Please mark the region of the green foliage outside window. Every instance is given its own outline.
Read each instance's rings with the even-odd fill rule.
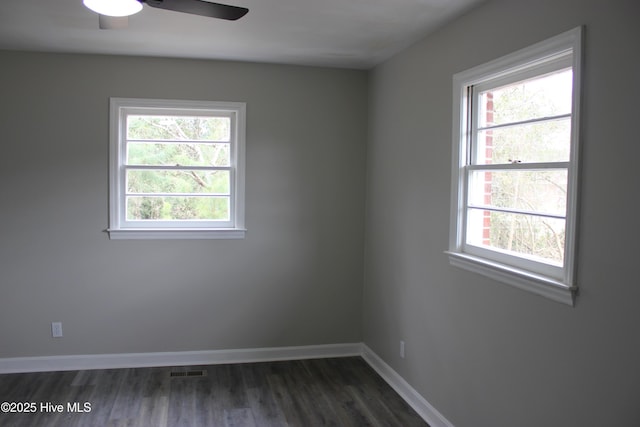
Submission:
[[[472,173],[484,189],[473,194],[472,203],[522,211],[563,216],[566,214],[567,180],[567,168],[534,170],[480,171]],[[571,124],[570,117],[559,117],[554,119],[478,131],[477,164],[544,163],[569,161]],[[489,224],[488,241],[484,240],[484,245],[561,264],[564,256],[565,236],[565,220],[549,216],[545,216],[471,209],[469,214],[476,233],[472,239],[479,241],[488,236],[477,234]],[[481,110],[478,117],[480,127],[563,115],[571,112],[571,69],[529,82],[519,83],[480,94]]]
[[[127,123],[127,169],[126,180],[127,202],[127,220],[229,220],[231,185],[230,119],[225,117],[140,116],[129,115]],[[135,166],[154,166],[153,170]],[[164,166],[168,169],[156,168]],[[210,167],[222,169],[206,169]]]

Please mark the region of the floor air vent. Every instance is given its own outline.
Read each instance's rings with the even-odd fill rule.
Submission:
[[[170,372],[170,377],[202,377],[206,376],[207,371],[203,370],[195,370],[191,371],[174,371]]]

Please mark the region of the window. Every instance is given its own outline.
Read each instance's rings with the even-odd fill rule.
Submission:
[[[573,306],[576,290],[574,273],[577,215],[578,139],[578,118],[580,87],[580,56],[582,29],[578,28],[487,64],[454,75],[454,110],[452,191],[450,245],[448,253],[452,264]]]
[[[110,103],[110,202],[109,235],[111,239],[179,239],[244,238],[244,164],[245,104],[237,103],[111,98]]]

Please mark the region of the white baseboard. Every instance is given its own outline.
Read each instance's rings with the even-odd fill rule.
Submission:
[[[348,343],[343,344],[245,349],[172,352],[73,355],[57,356],[9,358],[0,359],[0,374],[13,373],[98,369],[129,368],[161,366],[179,366],[258,362],[336,357],[361,356],[362,343]]]
[[[394,370],[367,346],[363,343],[361,355],[368,364],[398,393],[431,427],[455,427],[448,420]]]
[[[361,356],[431,427],[454,427],[449,421],[418,393],[415,389],[365,344],[361,343],[347,343],[323,345],[248,349],[169,352],[76,355],[8,358],[0,358],[0,374],[34,372],[98,369],[130,368],[164,366],[181,366],[260,362],[339,357]]]

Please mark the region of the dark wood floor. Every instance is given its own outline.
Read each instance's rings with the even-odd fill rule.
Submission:
[[[0,375],[0,402],[15,402],[14,411],[21,403],[29,409],[36,409],[33,413],[0,413],[0,427],[132,427],[147,426],[151,427],[252,426],[341,426],[428,426],[361,357],[340,358],[243,364],[199,366],[175,368],[165,367],[16,374]],[[54,405],[63,405],[63,412],[47,412],[59,408]],[[72,412],[76,409],[91,410],[83,412]]]

